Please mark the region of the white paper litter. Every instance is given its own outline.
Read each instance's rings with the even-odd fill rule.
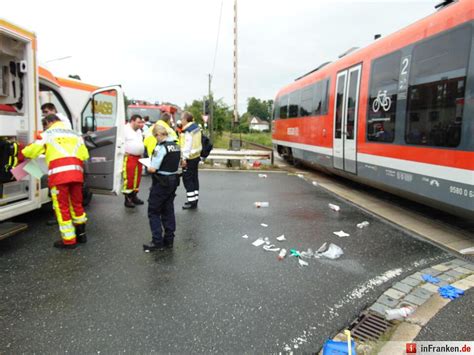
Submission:
[[[312,258],[314,254],[311,248],[307,248],[309,249],[306,251],[304,251],[300,253],[301,257],[306,258]]]
[[[268,237],[264,238],[264,240],[266,245],[270,245],[270,241]]]
[[[282,241],[286,241],[285,235],[284,234],[276,238],[276,240],[281,242]]]
[[[343,251],[340,247],[336,245],[331,243],[329,246],[327,251],[321,254],[321,255],[330,259],[336,259],[343,255]]]
[[[313,186],[318,186],[319,185],[318,182],[314,181],[312,183]]]
[[[281,248],[279,255],[277,257],[278,260],[283,260],[285,258],[287,251],[287,250],[283,248],[282,250]]]
[[[341,230],[342,231],[334,232],[332,233],[340,237],[346,237],[351,235],[347,233],[345,233],[345,232]]]
[[[308,262],[305,261],[300,258],[298,258],[298,262],[300,266],[307,266],[309,265]]]
[[[252,245],[254,245],[254,246],[258,247],[264,244],[266,242],[261,238],[259,238],[253,242]]]
[[[340,211],[340,207],[337,205],[329,203],[328,205],[331,210],[339,212],[337,211]]]
[[[318,253],[322,253],[326,251],[327,249],[327,242],[324,242],[320,248],[315,252]]]
[[[297,177],[304,179],[304,175],[302,174],[297,174]]]
[[[258,174],[259,179],[260,178],[265,178],[263,179],[267,178],[267,174]]]
[[[247,235],[243,235],[242,238],[247,239],[250,237]]]
[[[362,222],[357,224],[357,228],[361,229],[368,226],[370,223],[368,221],[364,221]]]
[[[268,225],[264,223],[261,223],[261,226],[264,227],[268,227]]]
[[[273,244],[269,245],[264,245],[263,248],[264,250],[274,252],[280,251],[280,248],[277,247]]]
[[[269,202],[254,202],[254,206],[257,208],[262,208],[269,207]]]

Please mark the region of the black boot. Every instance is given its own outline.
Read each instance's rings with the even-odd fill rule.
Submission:
[[[130,208],[135,208],[135,205],[132,200],[131,195],[132,194],[126,194],[125,197],[125,201],[124,203],[125,207]]]
[[[64,244],[62,239],[55,242],[54,242],[53,246],[60,249],[75,249],[77,247],[77,243],[73,244]]]
[[[131,201],[136,205],[143,205],[144,203],[144,201],[143,201],[137,197],[137,192],[133,192],[131,195],[130,193],[131,197]]]
[[[197,209],[198,204],[196,203],[198,202],[186,202],[182,207],[183,210]]]
[[[173,248],[174,240],[175,239],[165,239],[164,242],[164,247],[168,249],[172,249]]]
[[[87,241],[87,236],[85,230],[85,224],[78,224],[80,225],[76,225],[76,241],[79,243],[86,243]]]
[[[145,244],[143,246],[144,251],[146,252],[159,251],[163,251],[164,249],[164,244],[156,244],[152,241],[151,243]]]

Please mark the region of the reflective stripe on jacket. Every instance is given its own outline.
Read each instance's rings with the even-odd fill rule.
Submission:
[[[146,148],[149,157],[151,157],[158,143],[152,132],[153,132],[154,124],[146,133],[145,139],[144,140],[144,144]],[[159,120],[155,123],[155,125],[159,125],[165,128],[168,133],[168,137],[172,137],[174,141],[178,141],[178,137],[176,133],[165,121]]]
[[[194,159],[199,157],[202,149],[202,135],[200,127],[194,122],[189,122],[183,129],[182,138],[181,136],[180,142],[182,153],[182,157],[185,159]]]
[[[54,124],[42,134],[42,138],[29,145],[22,150],[22,154],[27,158],[34,159],[44,153],[47,165],[48,163],[48,183],[50,187],[66,183],[75,182],[83,182],[83,161],[89,159],[89,154],[82,138],[78,133],[66,128],[62,122],[58,122]]]

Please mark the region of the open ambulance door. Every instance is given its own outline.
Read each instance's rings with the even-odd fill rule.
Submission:
[[[96,90],[91,95],[90,99],[81,113],[81,129],[85,143],[88,148],[90,157],[85,163],[85,184],[91,192],[102,194],[118,194],[121,186],[121,175],[124,153],[124,127],[126,122],[124,93],[121,86],[111,86]]]

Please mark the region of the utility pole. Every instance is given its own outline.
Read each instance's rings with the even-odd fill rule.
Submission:
[[[232,132],[236,123],[237,124],[239,120],[238,113],[238,48],[237,44],[238,39],[237,16],[237,0],[234,0],[234,46],[233,67],[234,71],[233,84],[234,108],[234,115],[232,123]]]
[[[212,75],[210,73],[209,75],[208,90],[209,110],[209,114],[208,123],[209,133],[211,142],[213,142],[214,135],[213,130],[213,98],[211,88]]]

